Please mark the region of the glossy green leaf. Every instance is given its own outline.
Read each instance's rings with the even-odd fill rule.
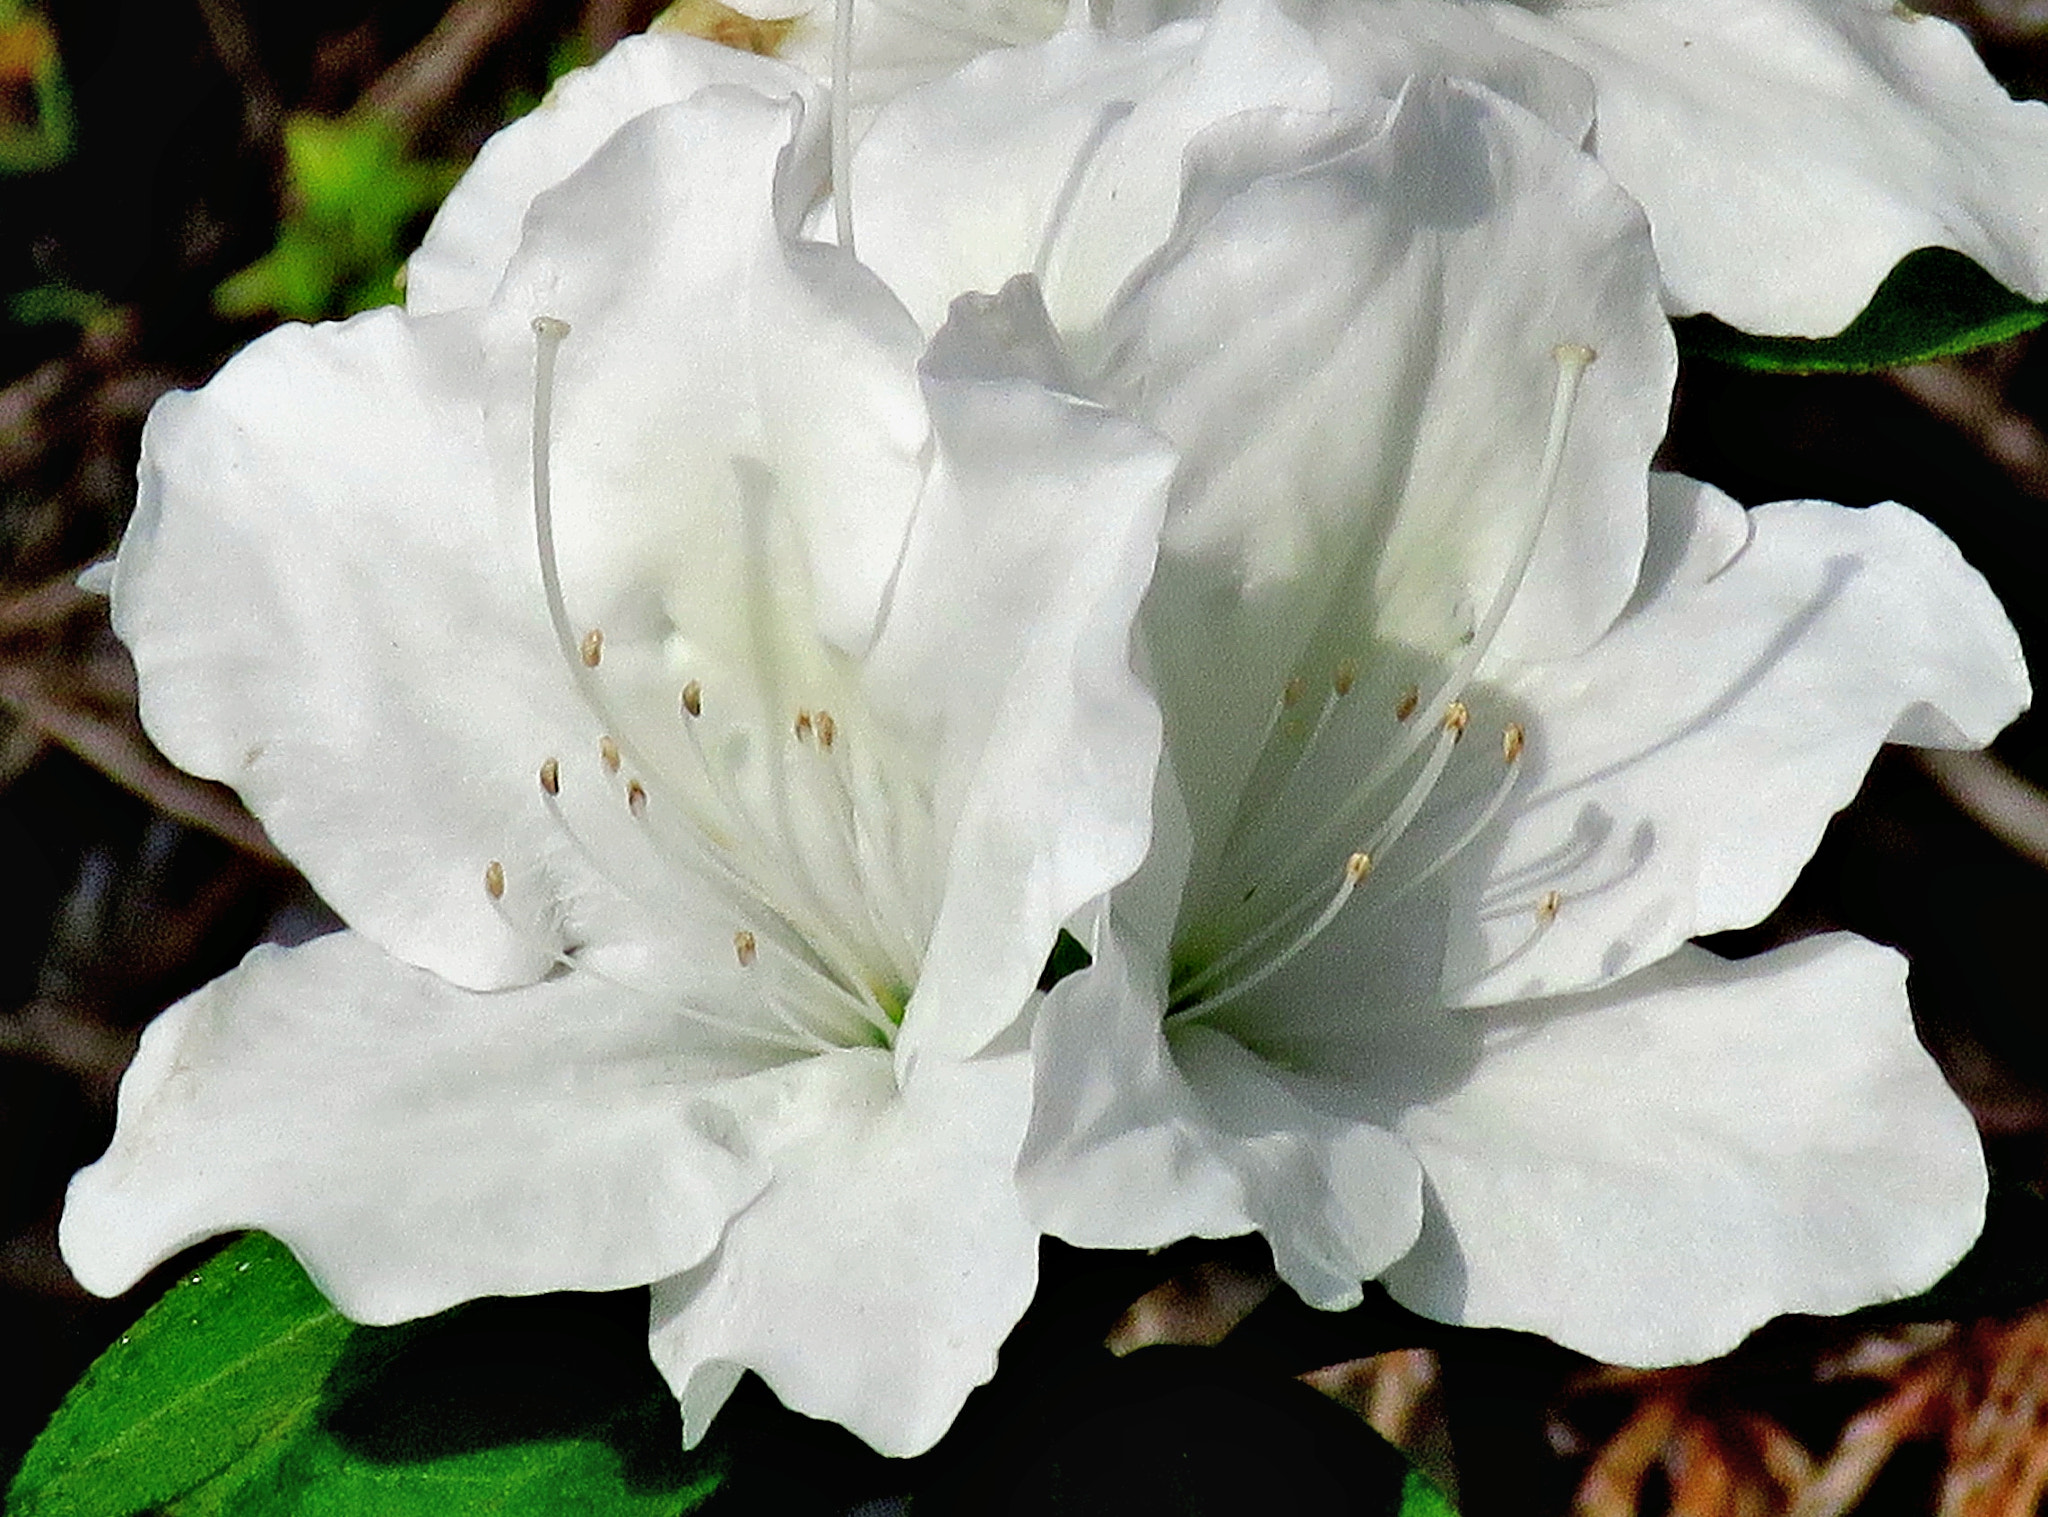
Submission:
[[[2048,322],[2048,305],[2033,303],[2005,288],[1966,257],[1946,249],[1923,248],[1903,258],[1883,283],[1867,308],[1840,335],[1818,339],[1760,336],[1740,331],[1710,316],[1687,317],[1674,323],[1683,355],[1753,370],[1786,373],[1866,372],[1957,355],[2019,335]]]
[[[644,1295],[477,1302],[424,1322],[388,1329],[359,1328],[334,1313],[281,1245],[252,1234],[187,1275],[89,1370],[24,1460],[5,1507],[14,1517],[243,1517],[359,1513],[523,1517],[576,1513],[671,1517],[699,1509],[723,1480],[722,1456],[683,1454],[675,1404],[646,1358]]]

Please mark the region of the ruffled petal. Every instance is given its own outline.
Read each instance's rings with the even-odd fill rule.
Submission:
[[[903,728],[908,744],[933,754],[938,834],[947,850],[943,891],[898,1051],[905,1065],[929,1052],[958,1057],[977,1051],[1023,1010],[1061,924],[1085,903],[1130,875],[1145,857],[1160,731],[1156,702],[1132,669],[1133,628],[1153,563],[1175,455],[1153,435],[1099,407],[1048,389],[1032,375],[1056,359],[1056,343],[1030,281],[1018,281],[998,297],[963,300],[927,357],[923,378],[937,444],[931,479],[909,538],[883,630],[864,668],[869,696]]]
[[[1413,1069],[1417,1089],[1440,1081],[1396,1120],[1428,1174],[1432,1205],[1420,1244],[1385,1279],[1399,1301],[1446,1322],[1529,1329],[1609,1362],[1643,1365],[1693,1361],[1723,1353],[1770,1316],[1791,1312],[1834,1313],[1924,1290],[1965,1252],[1980,1228],[1987,1178],[1973,1123],[1913,1035],[1901,958],[1850,936],[1830,936],[1734,964],[1692,948],[1606,991],[1489,1014],[1475,1063]]]
[[[1153,1248],[1187,1236],[1227,1236],[1256,1230],[1268,1239],[1279,1275],[1311,1304],[1335,1310],[1358,1304],[1364,1282],[1408,1250],[1422,1223],[1421,1173],[1412,1155],[1385,1126],[1317,1099],[1318,1092],[1282,1072],[1229,1035],[1203,1026],[1164,1031],[1164,966],[1159,956],[1137,953],[1110,927],[1099,936],[1093,965],[1054,986],[1034,1023],[1035,1111],[1019,1175],[1035,1221],[1048,1232],[1084,1248]]]
[[[1594,78],[1598,96],[1599,157],[1648,210],[1673,312],[1707,311],[1750,331],[1816,336],[1838,332],[1866,305],[1880,282],[1905,253],[1931,245],[1959,250],[2032,299],[2048,295],[2048,104],[2011,101],[1952,24],[1882,0],[1613,0],[1603,4],[1483,7],[1500,30],[1575,62]]]
[[[698,1441],[743,1369],[753,1369],[794,1410],[842,1423],[886,1455],[922,1453],[945,1431],[971,1389],[994,1373],[997,1349],[1028,1304],[1036,1284],[1037,1233],[1023,1215],[1012,1174],[1031,1100],[1029,1058],[1020,1052],[956,1065],[927,1059],[907,1088],[897,1089],[887,1054],[868,1050],[803,1061],[731,1089],[725,1102],[776,1172],[770,1189],[733,1221],[718,1252],[699,1268],[655,1286],[651,1338],[653,1358],[683,1404],[685,1440]]]
[[[659,1279],[703,1259],[716,1245],[728,1219],[761,1189],[767,1174],[691,1101],[719,1068],[671,1014],[588,975],[569,974],[517,990],[472,994],[392,959],[356,933],[339,933],[290,950],[260,947],[237,969],[180,1002],[151,1025],[121,1089],[116,1138],[105,1156],[74,1178],[60,1229],[65,1259],[86,1287],[109,1296],[126,1289],[157,1262],[214,1233],[258,1227],[285,1241],[344,1315],[370,1324],[412,1319],[477,1296],[623,1288]]]
[[[813,131],[822,130],[823,114],[808,78],[787,66],[728,47],[668,33],[624,38],[594,66],[566,74],[537,108],[492,137],[441,206],[420,245],[406,264],[406,306],[416,316],[484,304],[490,299],[520,241],[524,217],[536,198],[580,168],[614,132],[643,111],[685,100],[716,84],[744,86],[771,98],[799,96]],[[780,208],[793,224],[800,201],[785,191]]]
[[[1708,487],[1672,479],[1659,486],[1657,536],[1643,593],[1605,641],[1579,658],[1501,668],[1497,680],[1511,703],[1530,713],[1521,787],[1465,875],[1446,889],[1453,913],[1445,983],[1468,1006],[1602,984],[1657,960],[1690,937],[1756,922],[1781,898],[1884,741],[1960,748],[1985,744],[2026,705],[2030,690],[2018,640],[1990,589],[1937,529],[1896,504],[1860,510],[1811,501],[1768,505],[1748,514]],[[1538,932],[1533,910],[1551,890],[1560,893],[1556,918]]]
[[[1330,103],[1330,83],[1307,35],[1264,0],[1226,0],[1208,26],[1176,25],[1126,42],[1076,28],[1038,47],[1001,51],[889,105],[862,140],[854,164],[854,205],[862,252],[928,330],[936,326],[955,294],[993,290],[1019,272],[1039,275],[1052,319],[1064,334],[1082,335],[1099,320],[1120,285],[1171,231],[1185,148],[1200,130],[1238,111],[1270,105],[1320,111]]]
[[[184,769],[232,784],[336,911],[395,955],[480,989],[525,982],[546,971],[552,952],[509,928],[483,891],[486,861],[504,856],[508,825],[536,799],[533,764],[576,705],[548,633],[536,578],[501,532],[475,378],[480,358],[472,326],[459,316],[414,323],[387,308],[336,326],[280,328],[244,350],[202,391],[165,397],[145,428],[138,507],[115,564],[112,616],[138,667],[142,719],[158,746]]]
[[[1084,1248],[1151,1248],[1186,1237],[1226,1237],[1254,1231],[1258,1227],[1247,1196],[1195,1091],[1183,1075],[1164,1036],[1165,956],[1135,950],[1119,929],[1105,923],[1094,936],[1092,965],[1054,985],[1034,1017],[1032,1039],[1035,1073],[1034,1116],[1018,1174],[1035,1223],[1051,1235]]]

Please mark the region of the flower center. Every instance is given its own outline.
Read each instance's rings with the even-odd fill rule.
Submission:
[[[777,580],[775,505],[763,471],[736,461],[747,536],[743,661],[728,660],[718,675],[677,671],[677,640],[617,644],[571,618],[556,548],[550,435],[556,358],[569,327],[545,315],[537,319],[532,461],[534,535],[548,615],[563,661],[594,722],[589,736],[538,763],[539,792],[552,828],[593,871],[685,941],[701,940],[707,920],[724,922],[731,946],[721,974],[703,976],[703,992],[664,998],[685,1016],[770,1050],[789,1054],[893,1043],[917,978],[935,907],[925,866],[934,855],[931,800],[863,703],[856,673],[806,622],[806,599]],[[514,926],[503,862],[493,860],[484,872],[487,893]],[[565,762],[579,750],[588,793],[572,797]],[[599,973],[586,956],[564,947],[554,956],[570,969]]]
[[[1507,720],[1489,759],[1463,744],[1474,719],[1467,697],[1525,579],[1554,497],[1580,380],[1596,355],[1580,344],[1555,349],[1557,372],[1546,442],[1529,511],[1492,599],[1458,652],[1438,671],[1410,668],[1404,656],[1341,657],[1318,674],[1295,673],[1275,698],[1263,745],[1249,773],[1214,876],[1231,884],[1227,895],[1177,929],[1169,997],[1169,1026],[1208,1016],[1240,1000],[1292,963],[1363,899],[1387,910],[1435,877],[1485,832],[1512,794],[1528,742],[1522,724]],[[1532,940],[1556,915],[1563,902],[1551,891],[1534,902]]]

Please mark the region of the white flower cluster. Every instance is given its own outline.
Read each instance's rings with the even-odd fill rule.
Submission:
[[[264,948],[152,1025],[123,1088],[113,1148],[73,1182],[62,1243],[86,1286],[117,1293],[175,1250],[234,1227],[275,1233],[349,1317],[392,1323],[478,1296],[653,1285],[651,1348],[696,1439],[747,1369],[791,1405],[907,1455],[943,1434],[1033,1294],[1040,1235],[1113,1248],[1257,1232],[1303,1299],[1342,1308],[1371,1280],[1442,1321],[1523,1327],[1628,1364],[1713,1356],[1776,1312],[1831,1312],[1923,1289],[1975,1238],[1986,1176],[1971,1121],[1914,1038],[1897,954],[1841,935],[1730,963],[1687,942],[1768,912],[1882,743],[1985,744],[2029,698],[2017,640],[1982,579],[1906,509],[1790,501],[1747,512],[1708,486],[1651,471],[1676,372],[1669,313],[1708,309],[1752,330],[1833,331],[1911,248],[1955,246],[2030,296],[2048,295],[2048,108],[2007,101],[1950,26],[1874,1],[1237,0],[1179,16],[859,1],[831,90],[832,14],[797,20],[777,61],[662,32],[626,42],[488,145],[411,260],[405,308],[273,333],[154,414],[111,593],[152,736],[182,766],[232,784],[350,928],[294,949]],[[1038,989],[1063,927],[1093,963]]]

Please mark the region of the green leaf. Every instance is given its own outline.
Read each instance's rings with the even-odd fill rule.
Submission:
[[[1399,1517],[1458,1517],[1455,1507],[1447,1495],[1421,1471],[1411,1469],[1406,1476],[1402,1490]]]
[[[722,1455],[684,1455],[675,1403],[646,1358],[644,1293],[477,1302],[420,1323],[385,1329],[357,1327],[334,1313],[280,1244],[255,1234],[232,1245],[183,1279],[87,1372],[23,1462],[5,1506],[16,1517],[284,1517],[289,1514],[545,1517],[568,1513],[672,1517],[699,1509],[724,1480]]]
[[[412,230],[440,203],[459,175],[459,166],[413,159],[395,128],[382,117],[364,112],[336,120],[300,112],[284,123],[286,210],[276,244],[263,258],[226,279],[215,291],[215,307],[226,317],[270,314],[303,321],[349,313],[396,300],[396,277]]]
[[[1674,322],[1682,355],[1760,371],[1790,373],[1866,372],[1957,355],[2028,332],[2048,321],[2048,305],[2033,303],[2005,288],[1968,258],[1947,249],[1923,248],[1903,258],[1879,288],[1868,307],[1839,335],[1818,339],[1760,336],[1740,331],[1711,316],[1690,317]]]

